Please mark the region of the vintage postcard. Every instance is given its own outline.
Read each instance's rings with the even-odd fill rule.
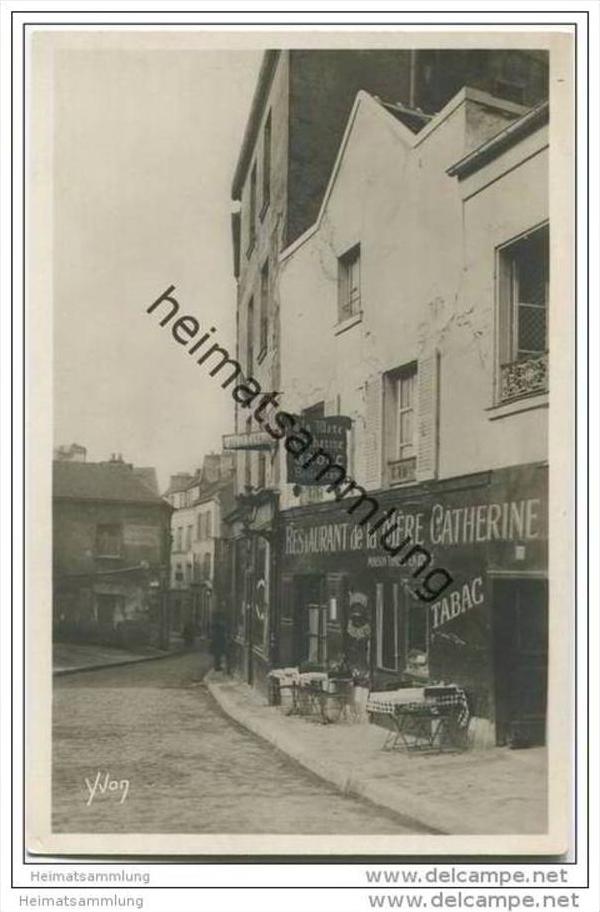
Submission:
[[[573,819],[574,641],[574,177],[575,47],[569,28],[255,29],[34,29],[27,43],[27,365],[28,429],[26,563],[27,850],[39,855],[296,856],[560,855],[568,850]]]

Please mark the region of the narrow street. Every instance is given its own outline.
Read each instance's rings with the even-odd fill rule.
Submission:
[[[55,832],[258,833],[296,833],[393,834],[429,832],[424,827],[354,798],[346,797],[223,716],[201,681],[211,662],[208,657],[199,651],[170,658],[60,677],[54,680],[53,729],[53,828]]]

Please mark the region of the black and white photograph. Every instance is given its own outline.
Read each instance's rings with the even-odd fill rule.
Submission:
[[[148,29],[36,30],[29,49],[28,188],[29,539],[26,665],[30,690],[27,851],[43,855],[435,855],[559,855],[567,850],[573,821],[574,563],[573,555],[574,213],[573,177],[574,47],[572,34],[528,28],[453,32],[439,28],[384,32]]]

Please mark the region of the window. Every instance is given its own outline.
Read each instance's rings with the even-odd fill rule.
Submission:
[[[196,540],[201,541],[203,538],[203,513],[198,513],[197,517],[197,521]]]
[[[254,300],[252,296],[248,302],[247,317],[247,371],[248,377],[252,375],[254,367]]]
[[[206,538],[210,538],[212,534],[212,517],[210,512],[206,512]]]
[[[189,525],[186,530],[186,550],[190,550],[191,549],[192,539],[192,535],[193,529],[192,525]]]
[[[211,575],[211,557],[210,553],[206,553],[203,558],[203,575],[205,579],[210,579]]]
[[[326,609],[317,604],[309,604],[307,607],[308,627],[307,634],[307,662],[321,665],[325,663],[326,657],[326,632],[327,614]]]
[[[257,171],[255,162],[252,168],[250,178],[250,188],[248,236],[248,244],[247,255],[249,256],[254,248],[256,237],[256,195]]]
[[[263,134],[263,150],[262,173],[262,202],[261,217],[265,213],[269,205],[270,199],[271,169],[271,137],[272,129],[271,112],[269,112],[265,124]]]
[[[501,248],[499,255],[499,398],[503,401],[523,396],[547,391],[548,373],[547,369],[549,281],[549,229],[546,225]]]
[[[122,530],[120,524],[99,524],[96,530],[96,556],[101,557],[120,557],[122,552]]]
[[[260,286],[260,346],[259,359],[266,353],[268,346],[268,322],[269,300],[269,263],[267,259],[261,271]]]
[[[395,671],[399,670],[399,662],[398,647],[399,643],[398,588],[398,583],[376,583],[376,616],[377,638],[377,666],[382,669]]]
[[[264,452],[259,452],[258,457],[258,488],[263,490],[266,486],[266,457]]]
[[[177,527],[175,530],[175,551],[182,551],[182,535],[183,531],[182,527]]]
[[[361,309],[360,266],[360,245],[357,244],[341,257],[338,262],[338,322],[342,322],[359,313]]]
[[[376,582],[376,628],[377,636],[376,647],[377,667],[383,670],[399,672],[408,671],[413,675],[424,677],[428,674],[428,606],[404,591],[397,582]]]
[[[416,480],[416,409],[417,367],[414,363],[388,373],[384,379],[386,442],[386,459],[389,484],[400,483]]]

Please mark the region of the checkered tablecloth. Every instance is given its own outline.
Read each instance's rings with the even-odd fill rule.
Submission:
[[[366,707],[368,713],[377,713],[396,716],[429,709],[434,716],[436,709],[442,707],[457,707],[456,722],[461,727],[467,727],[469,720],[469,712],[467,699],[463,689],[457,688],[452,692],[425,696],[424,688],[407,688],[389,692],[375,692],[369,695]]]
[[[425,699],[423,688],[403,688],[393,691],[370,692],[367,702],[366,707],[366,712],[394,715],[397,707],[404,704],[419,703],[423,703]]]
[[[280,687],[288,687],[299,682],[299,673],[298,668],[290,667],[274,669],[269,673],[269,677],[273,678],[279,681]]]

